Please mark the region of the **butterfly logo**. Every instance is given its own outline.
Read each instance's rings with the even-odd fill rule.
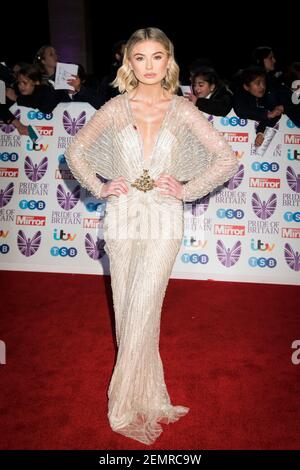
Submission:
[[[1,208],[7,205],[10,201],[12,197],[14,190],[14,185],[11,181],[11,183],[9,183],[5,189],[1,189],[0,192],[0,208]]]
[[[255,193],[253,193],[252,198],[252,207],[254,211],[254,212],[260,219],[265,220],[271,217],[273,214],[276,208],[277,204],[277,199],[276,194],[272,194],[266,203],[266,201],[261,201],[260,197]]]
[[[242,242],[238,241],[233,245],[232,249],[228,248],[227,249],[223,242],[224,241],[218,240],[216,246],[217,256],[220,262],[226,267],[231,267],[236,264],[240,257],[241,253],[241,243]]]
[[[207,209],[209,204],[210,198],[210,194],[207,195],[193,202],[192,205],[191,211],[193,216],[199,216],[203,214]]]
[[[237,188],[241,183],[243,179],[244,175],[244,165],[242,164],[240,164],[238,170],[236,174],[232,177],[225,183],[224,184],[229,190],[233,190]]]
[[[17,241],[18,247],[20,251],[23,255],[27,257],[31,256],[36,253],[39,248],[41,241],[41,231],[36,232],[34,236],[31,239],[26,237],[25,233],[21,230],[18,231]]]
[[[67,192],[66,192],[64,188],[60,183],[57,188],[57,194],[56,192],[58,204],[63,208],[61,209],[63,209],[68,211],[74,208],[78,202],[80,195],[80,186],[78,185],[75,187],[73,191]]]
[[[6,124],[2,122],[0,122],[0,129],[6,134],[12,133],[16,128],[15,127],[13,124]],[[20,120],[20,110],[18,109],[13,113],[16,119]]]
[[[24,164],[25,173],[30,180],[34,182],[36,182],[40,180],[45,174],[47,170],[48,164],[48,158],[46,157],[43,158],[40,163],[36,164],[33,163],[30,157],[26,156]]]
[[[63,125],[67,133],[72,136],[75,136],[78,131],[83,127],[86,121],[86,112],[82,111],[77,118],[72,118],[69,113],[68,111],[64,111],[63,116]]]
[[[220,262],[227,268],[229,268],[237,263],[240,258],[242,249],[242,245],[240,241],[239,240],[235,243],[231,249],[226,247],[222,241],[223,240],[218,240],[217,243],[217,255]]]
[[[286,176],[288,184],[292,190],[296,192],[296,193],[300,193],[300,174],[296,174],[292,167],[289,166],[287,167]]]
[[[300,254],[297,250],[296,253],[291,246],[290,247],[289,243],[286,243],[284,247],[284,253],[285,259],[289,267],[295,271],[300,271]]]
[[[105,251],[104,248],[105,242],[104,240],[97,237],[97,239],[96,244],[94,241],[91,235],[88,233],[85,238],[85,248],[88,255],[91,259],[96,260],[100,259],[101,258],[105,255]]]

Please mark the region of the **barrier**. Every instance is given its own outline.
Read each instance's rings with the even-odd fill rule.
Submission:
[[[230,143],[240,162],[238,173],[220,189],[196,202],[185,204],[185,235],[172,272],[172,278],[207,279],[269,283],[299,284],[300,276],[300,160],[300,130],[283,115],[264,152],[256,152],[253,144],[255,136],[255,123],[230,115],[225,118],[207,116]],[[11,109],[26,124],[33,124],[42,138],[35,145],[28,137],[19,135],[12,125],[0,124],[0,249],[1,269],[33,271],[97,274],[109,274],[109,262],[103,248],[102,232],[105,203],[94,198],[75,181],[65,162],[64,151],[80,128],[88,121],[95,111],[91,106],[84,103],[63,103],[56,108],[53,114],[44,115],[38,111],[15,106]]]

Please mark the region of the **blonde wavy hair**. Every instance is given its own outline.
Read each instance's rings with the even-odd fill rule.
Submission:
[[[116,88],[118,88],[120,93],[129,92],[136,88],[139,82],[130,67],[129,60],[133,49],[136,44],[142,41],[151,40],[159,42],[166,50],[170,60],[167,70],[166,75],[162,81],[162,87],[167,90],[172,94],[176,93],[179,86],[179,68],[174,57],[174,46],[164,32],[157,28],[151,27],[140,29],[132,34],[127,43],[125,48],[122,66],[118,70],[116,78],[111,84]]]

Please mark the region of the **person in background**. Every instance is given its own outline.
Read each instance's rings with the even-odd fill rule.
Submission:
[[[64,93],[60,93],[59,96],[60,102],[66,102],[70,101],[75,102],[86,102],[98,110],[103,103],[101,98],[99,94],[90,86],[86,84],[87,76],[83,66],[80,64],[78,64],[78,70],[77,75],[67,81],[75,90],[68,90]]]
[[[18,74],[21,68],[28,64],[27,63],[23,61],[19,61],[14,63],[11,69],[14,77],[15,79],[16,82],[18,78]]]
[[[269,91],[277,95],[277,100],[284,108],[284,113],[293,121],[296,126],[300,126],[300,106],[294,103],[292,97],[293,92],[289,86],[285,83],[284,74],[280,71],[276,70],[276,65],[277,61],[272,48],[268,46],[262,46],[256,48],[253,52],[253,58],[255,63],[260,66],[263,67],[266,73],[266,86]]]
[[[28,135],[28,128],[23,124],[16,117],[9,109],[12,103],[8,102],[0,104],[0,120],[7,124],[11,124],[15,126],[20,135]],[[12,71],[7,66],[5,63],[0,63],[0,79],[5,83],[6,89],[13,89],[15,82],[15,77]]]
[[[44,82],[49,81],[53,86],[55,79],[56,67],[58,60],[58,55],[56,49],[51,45],[43,45],[37,52],[34,58],[33,63],[40,69],[42,79]]]
[[[101,103],[103,104],[113,97],[119,94],[117,88],[113,87],[112,82],[115,80],[117,72],[119,68],[122,64],[126,42],[125,40],[120,40],[114,44],[113,49],[113,60],[109,74],[104,77],[103,78],[100,83],[99,91],[100,99]]]
[[[266,83],[266,72],[262,67],[252,66],[240,72],[240,88],[237,87],[234,94],[233,103],[234,110],[237,116],[246,119],[258,121],[259,123],[256,129],[257,135],[255,141],[255,146],[258,147],[264,142],[264,134],[267,127],[274,127],[280,118],[284,111],[283,107],[280,103],[276,94],[267,90]]]
[[[276,62],[277,62],[272,48],[268,46],[258,46],[260,47],[256,47],[252,53],[253,61],[254,59],[254,64],[259,66],[265,69],[266,73],[273,72],[275,72],[276,66]]]
[[[7,89],[6,94],[11,106],[15,101],[20,106],[30,107],[35,109],[39,109],[43,113],[47,114],[51,113],[58,104],[64,102],[87,102],[97,110],[100,106],[100,101],[98,95],[92,90],[84,86],[85,78],[85,72],[81,65],[78,66],[78,75],[68,80],[69,84],[74,87],[74,90],[56,90],[50,85],[42,79],[42,75],[39,69],[36,65],[27,64],[19,70],[18,77],[18,81],[19,95],[16,94],[13,89]]]
[[[194,71],[194,75],[192,77],[192,87],[193,93],[188,97],[197,107],[201,111],[210,115],[221,116],[225,116],[232,110],[233,100],[232,93],[221,81],[214,69],[206,66],[202,66]]]
[[[296,61],[295,61],[290,64],[287,67],[284,72],[284,80],[287,87],[293,92],[297,90],[300,86],[300,62]]]
[[[36,65],[26,64],[19,69],[17,82],[18,84],[19,94],[18,96],[12,88],[8,88],[6,91],[7,100],[10,106],[16,101],[19,106],[23,106],[37,109],[46,114],[51,113],[60,100],[61,93],[56,93],[52,86],[42,80],[42,75],[40,70]]]

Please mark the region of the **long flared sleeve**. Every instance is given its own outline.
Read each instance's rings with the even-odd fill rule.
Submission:
[[[101,198],[101,190],[104,185],[96,175],[96,173],[110,180],[112,172],[111,168],[112,164],[112,142],[111,138],[112,116],[112,106],[108,103],[95,113],[88,123],[78,132],[73,142],[67,149],[65,153],[65,157],[69,167],[73,175],[83,187],[89,190],[96,198]]]
[[[206,195],[214,189],[230,179],[238,171],[238,161],[231,148],[223,137],[211,124],[193,104],[185,100],[183,114],[185,122],[193,136],[199,141],[207,153],[207,161],[203,161],[203,167],[201,173],[183,185],[183,202],[191,202]]]

